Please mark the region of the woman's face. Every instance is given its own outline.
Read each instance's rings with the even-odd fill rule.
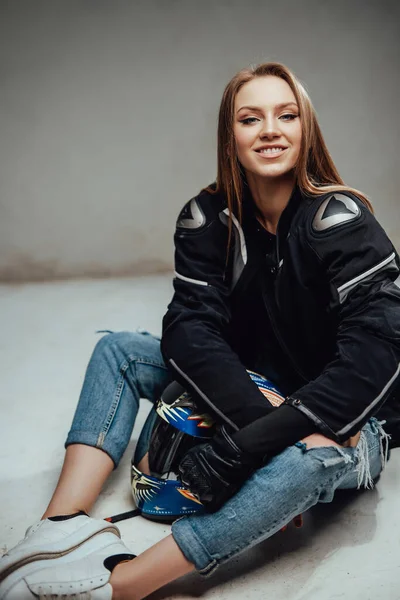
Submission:
[[[286,174],[293,169],[299,156],[301,140],[301,127],[298,107],[293,93],[289,85],[281,78],[269,75],[256,78],[242,86],[235,98],[234,131],[238,159],[246,171],[257,177],[266,178],[275,178]]]

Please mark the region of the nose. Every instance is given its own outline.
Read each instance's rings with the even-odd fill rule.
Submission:
[[[263,138],[272,139],[281,135],[279,127],[279,122],[274,115],[270,114],[271,115],[267,115],[264,121],[264,125],[260,133],[260,137]]]

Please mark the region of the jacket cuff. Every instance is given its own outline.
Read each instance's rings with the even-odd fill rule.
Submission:
[[[343,441],[325,422],[306,406],[303,403],[300,399],[293,396],[288,396],[285,401],[286,404],[295,408],[308,418],[316,427],[322,434],[340,444]]]

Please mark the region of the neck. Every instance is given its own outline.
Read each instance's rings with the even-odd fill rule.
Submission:
[[[280,217],[287,205],[292,194],[295,183],[295,177],[293,171],[281,177],[267,179],[255,176],[253,173],[247,172],[246,175],[251,194],[259,213],[258,217],[262,225],[270,232],[275,234]]]

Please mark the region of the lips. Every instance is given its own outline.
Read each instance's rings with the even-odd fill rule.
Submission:
[[[262,149],[256,150],[257,154],[263,159],[272,159],[280,157],[285,152],[287,148],[285,147],[277,146],[273,146],[275,147],[270,147]]]

